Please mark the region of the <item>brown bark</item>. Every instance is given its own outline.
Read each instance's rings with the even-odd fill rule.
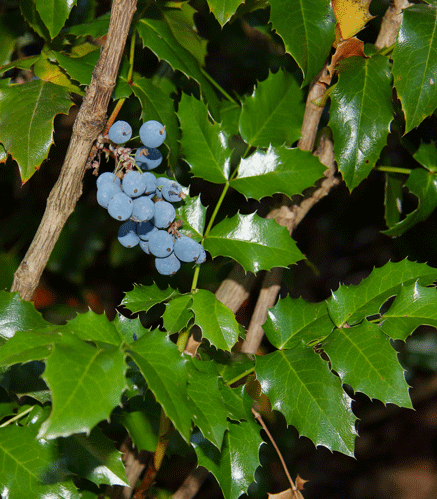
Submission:
[[[41,276],[56,242],[68,218],[73,211],[82,191],[82,182],[88,157],[93,143],[103,128],[106,118],[107,109],[116,80],[130,26],[136,7],[136,0],[113,0],[110,23],[106,41],[99,60],[93,72],[92,80],[84,98],[73,127],[73,132],[60,175],[49,196],[43,217],[32,242],[25,256],[15,274],[11,291],[18,291],[24,300],[31,300],[38,285]]]

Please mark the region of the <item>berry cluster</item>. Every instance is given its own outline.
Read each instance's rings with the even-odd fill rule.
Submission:
[[[128,153],[129,148],[113,148],[121,158],[121,168],[117,168],[116,173],[106,172],[100,175],[97,180],[97,200],[100,205],[108,210],[109,215],[115,219],[124,222],[119,229],[118,240],[123,246],[130,248],[139,245],[144,252],[155,256],[155,265],[158,272],[164,275],[172,275],[178,271],[182,262],[204,263],[207,254],[201,244],[186,236],[179,233],[178,229],[183,223],[176,219],[176,212],[173,204],[185,198],[182,188],[177,182],[164,177],[158,177],[150,171],[161,163],[162,155],[158,148],[166,138],[165,127],[158,122],[152,120],[143,124],[140,129],[140,138],[144,146],[137,149],[134,162]],[[118,121],[109,129],[108,136],[114,144],[122,144],[131,138],[132,130],[128,122]],[[140,169],[134,170],[135,165]]]

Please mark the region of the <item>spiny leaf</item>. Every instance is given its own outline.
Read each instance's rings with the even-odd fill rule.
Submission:
[[[326,362],[321,359],[312,349],[302,344],[290,350],[278,351],[256,358],[256,371],[262,390],[269,398],[272,405],[272,409],[281,411],[284,415],[288,424],[293,425],[301,435],[306,436],[312,440],[316,446],[323,445],[332,451],[336,450],[347,455],[353,456],[355,433],[355,419],[351,409],[351,400],[342,389],[340,380],[331,373]]]
[[[204,241],[205,248],[215,257],[220,255],[229,256],[241,264],[246,271],[256,272],[260,270],[269,270],[273,267],[285,267],[295,263],[303,257],[285,227],[279,226],[273,219],[263,219],[254,213],[249,215],[238,214],[231,218],[224,219],[214,227]]]
[[[209,0],[208,4],[211,11],[222,26],[230,19],[237,9],[240,4],[243,3],[242,0]]]
[[[403,407],[412,408],[407,385],[404,375],[404,371],[397,359],[397,353],[390,344],[389,338],[382,333],[378,325],[365,320],[358,325],[351,328],[335,329],[323,343],[323,348],[329,356],[333,368],[339,375],[343,383],[347,383],[356,391],[364,393],[372,399],[381,400],[384,404],[393,403]]]
[[[177,216],[183,220],[183,225],[180,232],[199,242],[201,241],[205,228],[206,214],[207,208],[201,204],[200,196],[190,198],[186,198],[182,204],[178,207],[176,209]]]
[[[87,341],[106,342],[115,345],[119,345],[123,339],[117,330],[114,323],[110,322],[104,314],[96,314],[90,310],[85,313],[80,313],[73,319],[67,322],[67,324],[54,329],[64,332],[70,332],[76,335],[77,337]]]
[[[42,20],[48,29],[52,39],[58,34],[64,25],[72,9],[78,1],[76,0],[34,0],[36,8]]]
[[[183,329],[193,317],[193,313],[190,308],[190,304],[192,303],[192,297],[190,293],[173,299],[168,303],[166,305],[166,309],[162,317],[164,323],[164,327],[168,334],[177,333]]]
[[[136,285],[132,291],[127,292],[121,303],[123,305],[127,307],[131,312],[148,311],[152,306],[166,301],[173,297],[181,295],[179,292],[169,287],[162,291],[154,282],[152,285],[148,286],[140,285]]]

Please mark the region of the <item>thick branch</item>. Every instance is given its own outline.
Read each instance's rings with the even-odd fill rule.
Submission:
[[[93,143],[103,128],[105,122],[108,104],[114,87],[130,26],[136,7],[136,0],[113,0],[111,18],[107,38],[99,60],[93,72],[92,79],[76,119],[71,139],[60,175],[49,196],[42,220],[31,244],[15,275],[11,291],[18,291],[24,300],[31,300],[56,242],[68,218],[73,211],[82,191],[82,182],[89,153]]]

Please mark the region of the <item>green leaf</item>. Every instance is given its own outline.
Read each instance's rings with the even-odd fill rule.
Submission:
[[[80,495],[67,471],[63,465],[59,452],[58,441],[36,440],[36,429],[26,426],[10,425],[0,430],[0,482],[2,493],[7,492],[8,499],[36,498],[71,499],[80,499]]]
[[[29,362],[25,361],[26,363],[15,364],[5,370],[1,368],[0,382],[1,386],[9,393],[19,398],[25,396],[31,397],[42,404],[51,401],[51,395],[46,383],[42,380],[40,376],[44,370],[44,363],[37,361],[33,361]]]
[[[0,66],[2,66],[9,63],[19,36],[24,34],[25,24],[23,19],[18,12],[14,12],[12,9],[10,10],[5,9],[0,15],[0,31],[2,34],[2,42],[0,46]]]
[[[332,293],[332,297],[327,300],[329,315],[337,327],[343,327],[347,321],[350,326],[357,323],[367,316],[377,314],[382,304],[389,298],[396,295],[400,290],[402,285],[410,284],[417,280],[423,285],[430,285],[437,277],[437,270],[422,263],[411,262],[405,259],[397,263],[389,262],[381,268],[375,268],[369,276],[357,285],[349,286],[341,285],[338,290]]]
[[[202,330],[202,334],[211,344],[220,349],[229,351],[234,346],[238,339],[239,333],[239,326],[232,311],[217,299],[213,293],[207,290],[197,290],[192,296],[193,301],[190,308],[195,313],[195,322]]]
[[[403,11],[403,17],[393,55],[393,68],[394,84],[405,114],[406,126],[405,133],[416,127],[429,115],[436,109],[437,105],[437,10],[436,6],[420,5],[413,5]]]
[[[172,421],[174,425],[186,441],[189,441],[191,422],[191,410],[188,402],[187,387],[187,372],[184,360],[176,345],[169,340],[166,335],[158,330],[154,330],[132,344],[128,352],[139,368],[155,398],[162,406],[166,414]]]
[[[316,446],[323,445],[332,451],[338,451],[348,455],[353,456],[355,433],[355,419],[351,409],[351,400],[342,389],[340,380],[329,371],[328,364],[324,361],[309,347],[301,345],[290,350],[277,351],[267,355],[256,358],[256,372],[262,391],[269,397],[273,410],[278,410],[285,416],[287,423],[293,425],[298,431],[300,435],[306,436],[312,440]]]
[[[179,152],[179,146],[180,132],[177,118],[175,113],[173,100],[170,97],[170,92],[174,90],[174,86],[169,84],[168,80],[158,80],[159,84],[154,84],[151,79],[143,78],[135,78],[131,87],[135,95],[139,99],[142,109],[142,113],[141,118],[142,122],[150,120],[156,120],[165,125],[167,133],[165,144],[169,147],[171,162],[175,165]]]
[[[243,3],[242,0],[209,0],[208,3],[210,10],[214,15],[219,22],[221,26],[228,22],[237,9],[240,4]]]
[[[271,10],[270,18],[273,26],[284,41],[286,51],[292,55],[303,72],[305,85],[310,82],[322,68],[329,54],[331,46],[335,38],[334,33],[336,22],[331,3],[324,0],[311,0],[292,2],[285,0],[270,0]]]
[[[132,319],[125,317],[118,313],[113,322],[114,325],[120,336],[129,344],[138,339],[149,331],[142,325],[139,317]]]
[[[0,338],[8,339],[12,338],[17,331],[22,331],[44,327],[50,324],[43,319],[42,315],[37,311],[32,303],[21,300],[19,293],[13,293],[4,291],[0,291]]]
[[[371,58],[349,57],[340,67],[340,73],[338,82],[331,94],[330,125],[334,136],[336,160],[347,186],[351,190],[368,176],[379,157],[387,139],[393,117],[391,76],[389,60],[383,56],[377,55]]]
[[[58,332],[52,332],[48,327],[46,331],[19,331],[0,348],[0,365],[7,366],[19,363],[24,363],[36,360],[45,360],[51,352],[54,344],[63,341],[63,336]]]
[[[100,56],[100,51],[97,46],[96,49],[80,57],[72,57],[59,52],[53,51],[52,53],[60,65],[68,74],[71,78],[77,81],[82,85],[89,85],[91,82],[92,74],[95,67]]]
[[[219,123],[211,123],[208,118],[208,110],[205,104],[194,97],[183,94],[177,114],[179,119],[182,132],[181,143],[185,159],[191,168],[191,173],[196,177],[200,177],[210,182],[217,183],[225,183],[229,176],[231,151],[227,146],[227,138]]]
[[[76,93],[80,95],[84,95],[84,91],[78,86],[70,80],[63,70],[59,66],[54,57],[53,52],[43,51],[38,59],[35,63],[33,68],[36,76],[44,82],[51,83],[63,87],[70,92]]]
[[[383,232],[385,234],[391,236],[399,236],[421,221],[427,219],[437,206],[437,175],[421,168],[417,168],[412,171],[405,185],[410,191],[418,197],[418,206],[414,211],[410,213],[401,221]]]
[[[17,161],[20,171],[22,181],[26,182],[35,172],[46,158],[53,141],[53,125],[55,116],[60,113],[67,114],[72,104],[67,90],[63,87],[39,80],[35,80],[28,83],[13,86],[3,89],[0,95],[0,142],[4,145],[7,152]],[[16,116],[20,116],[20,134],[17,133]]]
[[[258,83],[252,95],[243,101],[240,117],[239,127],[242,138],[251,146],[264,147],[271,145],[280,146],[284,144],[291,145],[301,137],[301,127],[305,108],[303,92],[292,74],[281,70],[275,74],[271,73],[266,80]]]
[[[404,375],[404,371],[397,359],[397,353],[390,344],[389,338],[382,333],[378,325],[365,320],[358,325],[351,328],[335,329],[323,343],[322,347],[330,358],[332,367],[339,375],[343,383],[347,383],[357,392],[365,393],[369,398],[381,400],[384,404],[391,403],[404,407],[412,408],[407,385]]]
[[[19,3],[21,12],[26,21],[33,30],[45,40],[50,40],[51,38],[50,34],[47,28],[41,18],[38,12],[34,1],[24,0],[20,0]]]
[[[267,311],[267,319],[263,327],[263,329],[269,341],[278,349],[288,349],[303,341],[307,344],[313,341],[318,340],[330,334],[334,326],[328,314],[327,306],[325,302],[317,303],[309,303],[301,298],[295,299],[288,297],[280,299],[276,305]]]
[[[402,192],[403,180],[397,175],[387,174],[385,184],[385,194],[384,201],[385,209],[384,213],[386,224],[390,228],[399,222],[402,204]]]
[[[147,311],[154,305],[167,301],[172,298],[180,296],[179,292],[169,287],[162,291],[155,282],[149,286],[140,285],[136,285],[132,291],[126,293],[121,303],[123,305],[127,307],[132,312]]]
[[[229,412],[223,400],[219,386],[219,379],[216,374],[211,374],[202,372],[195,368],[193,364],[188,364],[188,395],[192,403],[193,411],[193,420],[202,432],[203,436],[213,443],[220,450],[224,434],[228,427],[227,419]]]
[[[413,284],[402,286],[393,303],[389,309],[383,316],[383,321],[381,327],[385,334],[389,335],[392,339],[400,339],[405,341],[408,336],[413,333],[415,329],[421,325],[428,325],[437,327],[437,292],[435,287],[429,288],[421,286],[417,282]]]
[[[194,29],[193,15],[195,11],[191,6],[182,4],[181,9],[163,7],[159,9],[156,4],[148,8],[144,17],[137,22],[136,28],[144,46],[152,50],[159,59],[165,60],[175,69],[179,70],[199,83],[204,94],[214,115],[218,116],[219,101],[214,89],[204,74],[202,69],[206,52],[206,40],[202,40]]]
[[[216,478],[222,490],[225,499],[237,499],[241,494],[246,493],[249,486],[255,479],[254,474],[260,464],[258,456],[260,446],[263,442],[260,436],[259,427],[252,421],[229,425],[229,430],[225,435],[224,441],[220,452],[211,442],[202,437],[200,433],[194,436],[192,442],[198,458],[198,464],[209,470]]]
[[[106,484],[111,485],[129,486],[123,462],[121,458],[122,454],[116,448],[113,441],[106,437],[98,427],[95,427],[87,437],[85,434],[78,434],[59,440],[60,444],[60,451],[64,459],[65,465],[69,471],[98,485]]]
[[[238,214],[231,218],[224,219],[214,227],[204,241],[204,247],[215,257],[220,255],[231,257],[243,266],[245,271],[257,272],[261,270],[269,270],[273,267],[286,267],[299,261],[303,256],[298,249],[286,228],[279,225],[272,219],[263,219],[254,213],[249,215]]]
[[[205,226],[207,208],[202,205],[200,195],[192,198],[186,198],[182,204],[178,207],[176,209],[177,216],[181,218],[183,222],[183,226],[179,231],[184,234],[199,242],[202,240]]]
[[[419,147],[415,154],[413,155],[414,159],[431,172],[433,173],[437,173],[437,150],[436,145],[432,142],[428,143],[422,142]]]
[[[290,197],[313,185],[322,176],[326,167],[309,151],[303,151],[298,148],[289,148],[283,146],[279,147],[269,147],[267,151],[258,150],[246,159],[242,159],[238,171],[238,178],[231,180],[230,185],[248,198],[260,199],[267,196],[271,196],[276,193],[283,193]]]
[[[192,298],[191,294],[187,294],[175,298],[166,304],[166,309],[162,317],[165,330],[170,334],[177,333],[187,326],[188,322],[193,318],[193,313],[190,308]]]
[[[45,25],[48,29],[52,39],[57,36],[67,20],[72,9],[77,2],[77,0],[33,0],[35,3],[36,9]]]
[[[96,314],[90,310],[85,313],[80,313],[73,319],[67,322],[67,324],[58,328],[63,332],[67,332],[75,334],[79,338],[86,341],[106,342],[115,345],[119,345],[123,339],[117,330],[114,323],[110,322],[104,314]]]
[[[70,27],[66,29],[66,33],[74,35],[78,37],[84,37],[88,36],[92,38],[100,38],[107,34],[109,28],[110,16],[110,12],[108,12],[88,23],[79,24]]]
[[[113,408],[120,403],[121,395],[126,386],[125,375],[126,365],[124,361],[124,353],[118,348],[108,345],[106,349],[96,348],[69,335],[69,343],[56,343],[51,354],[46,361],[46,367],[43,377],[49,387],[52,394],[52,411],[48,420],[44,422],[38,435],[47,439],[70,435],[74,433],[88,432],[99,422],[108,418]]]

